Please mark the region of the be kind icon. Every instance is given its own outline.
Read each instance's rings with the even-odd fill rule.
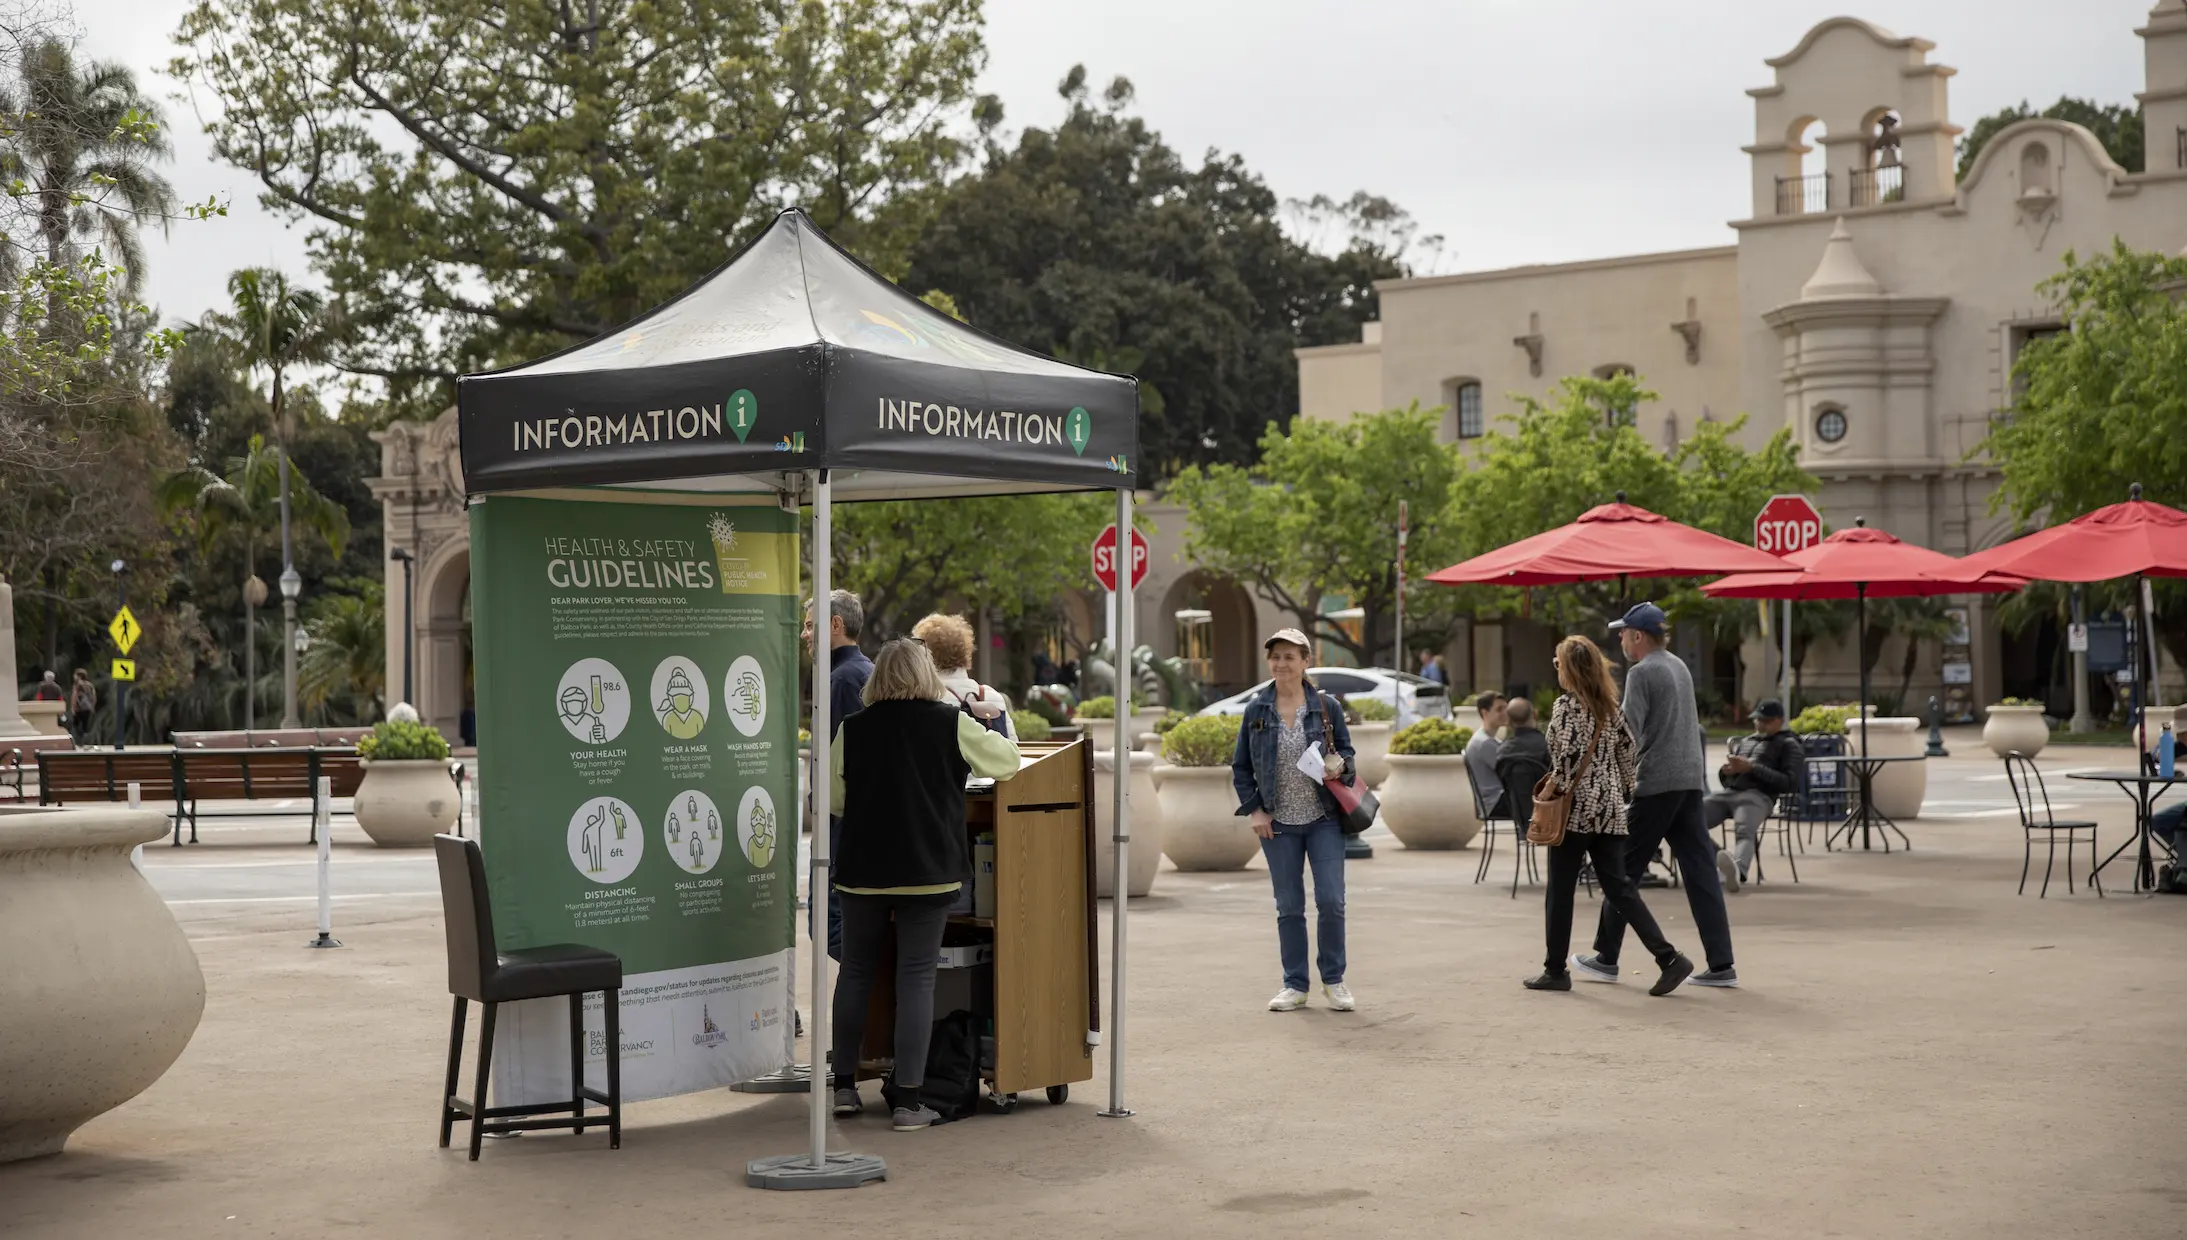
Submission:
[[[602,885],[612,885],[628,878],[636,869],[644,849],[644,833],[636,811],[624,801],[609,795],[586,800],[573,814],[568,825],[567,846],[572,863],[588,879]]]
[[[694,789],[678,793],[672,800],[663,821],[662,831],[669,854],[686,873],[704,874],[712,869],[723,853],[722,821],[716,805],[705,792]]]

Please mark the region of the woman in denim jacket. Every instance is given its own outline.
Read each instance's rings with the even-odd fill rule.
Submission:
[[[1250,701],[1243,717],[1232,762],[1239,816],[1250,816],[1268,865],[1275,896],[1283,985],[1268,1006],[1271,1011],[1294,1011],[1306,1005],[1308,985],[1304,874],[1311,862],[1317,915],[1318,967],[1327,1000],[1335,1011],[1355,1011],[1357,1002],[1345,983],[1344,840],[1337,801],[1327,789],[1298,770],[1297,761],[1307,747],[1319,742],[1327,772],[1351,786],[1356,779],[1354,752],[1339,702],[1315,688],[1304,676],[1310,647],[1304,633],[1286,627],[1263,643],[1272,683]]]

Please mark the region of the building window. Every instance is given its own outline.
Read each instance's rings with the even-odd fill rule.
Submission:
[[[1459,439],[1469,439],[1481,437],[1485,432],[1481,385],[1476,382],[1462,382],[1456,388],[1454,405],[1456,412],[1456,434]]]
[[[1848,424],[1844,410],[1833,406],[1824,406],[1815,415],[1815,436],[1823,443],[1835,444],[1843,440],[1847,434]]]

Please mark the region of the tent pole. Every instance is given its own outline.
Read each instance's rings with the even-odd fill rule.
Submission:
[[[1133,492],[1129,486],[1117,488],[1116,521],[1120,554],[1115,566],[1117,589],[1113,596],[1114,652],[1118,669],[1112,757],[1114,804],[1111,995],[1109,1008],[1110,1088],[1109,1107],[1098,1114],[1115,1119],[1134,1114],[1124,1103],[1124,1050],[1128,888],[1130,835],[1129,792],[1131,772],[1129,649],[1132,641],[1134,549],[1133,534]]]
[[[832,667],[832,484],[827,470],[814,471],[813,629],[811,731],[814,760],[813,787],[814,820],[812,833],[810,891],[813,1030],[809,1042],[812,1052],[809,1124],[812,1169],[819,1172],[826,1164],[826,1129],[832,1098],[829,1057],[831,1035],[827,940],[830,862],[831,763],[832,733],[830,678]]]
[[[830,676],[832,665],[832,515],[829,470],[812,470],[813,499],[812,700],[811,712],[813,821],[809,882],[812,1028],[810,1032],[809,1153],[756,1159],[747,1162],[747,1186],[770,1189],[849,1188],[886,1177],[885,1163],[879,1156],[827,1152],[827,1127],[832,1101],[828,1060],[831,1028],[826,912],[830,895],[828,814],[832,810]]]

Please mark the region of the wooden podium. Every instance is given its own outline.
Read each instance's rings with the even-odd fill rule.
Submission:
[[[1090,1036],[1100,1028],[1092,750],[1089,742],[1021,742],[1021,768],[1016,778],[991,785],[977,784],[967,793],[965,827],[969,840],[992,832],[996,844],[993,917],[952,916],[947,943],[992,943],[993,964],[973,969],[971,1011],[992,1021],[996,1050],[988,1087],[1003,1110],[1013,1106],[1018,1092],[1044,1088],[1051,1103],[1065,1101],[1070,1083],[1090,1080],[1094,1071]],[[870,1002],[860,1075],[881,1075],[881,1062],[893,1054],[893,960],[883,963]],[[959,1005],[944,1003],[938,977],[936,1018]]]

